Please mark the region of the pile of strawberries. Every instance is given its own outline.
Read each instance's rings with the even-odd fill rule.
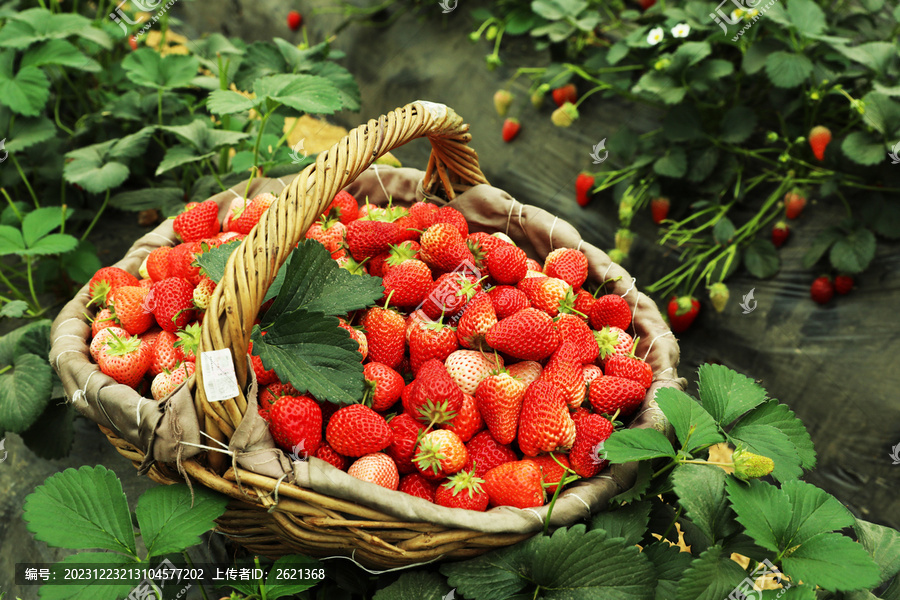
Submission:
[[[277,444],[297,459],[315,456],[360,479],[447,506],[482,511],[491,506],[537,507],[558,488],[580,477],[593,477],[605,466],[603,443],[613,431],[615,417],[632,415],[643,400],[654,376],[649,365],[633,354],[638,341],[627,334],[633,316],[629,304],[617,294],[596,296],[583,288],[589,271],[586,255],[570,247],[552,251],[541,266],[503,234],[470,233],[466,219],[456,209],[420,202],[407,207],[362,205],[351,194],[340,192],[305,236],[323,244],[340,266],[356,273],[381,277],[385,293],[380,304],[345,316],[340,325],[358,342],[367,390],[356,404],[341,406],[300,393],[250,354],[259,387],[258,408]],[[228,213],[223,233],[205,219],[206,203],[190,207],[174,222],[184,244],[156,250],[147,259],[145,281],[103,268],[91,283],[92,294],[100,298],[92,348],[101,369],[123,383],[138,387],[151,375],[154,398],[163,398],[193,371],[194,350],[209,284],[192,259],[198,254],[249,231],[247,215],[256,219],[272,199],[260,196]],[[125,313],[133,308],[141,316],[139,326]],[[135,355],[134,367],[125,368],[125,355]],[[190,232],[179,225],[191,222]]]

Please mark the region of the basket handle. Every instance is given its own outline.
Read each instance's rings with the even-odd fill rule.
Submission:
[[[213,293],[202,325],[199,352],[230,348],[240,391],[237,397],[219,402],[207,402],[203,379],[204,375],[200,359],[196,364],[196,384],[195,399],[198,416],[207,415],[207,429],[216,428],[229,439],[246,411],[247,403],[243,391],[248,378],[248,365],[245,358],[252,327],[264,297],[278,270],[312,224],[340,190],[352,182],[382,155],[419,137],[427,137],[433,146],[423,183],[426,192],[431,192],[439,181],[450,200],[459,191],[487,181],[480,169],[476,152],[467,145],[471,138],[466,123],[451,109],[441,104],[416,101],[357,127],[330,149],[319,154],[315,163],[308,166],[288,185],[228,260],[224,276]]]

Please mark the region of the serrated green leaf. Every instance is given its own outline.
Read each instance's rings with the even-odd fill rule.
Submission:
[[[332,82],[339,94],[343,109],[351,111],[358,111],[360,108],[361,96],[359,88],[355,78],[347,69],[333,62],[328,61],[324,61],[316,64],[309,74],[322,77]],[[508,28],[505,33],[510,34],[510,30]]]
[[[692,182],[697,183],[704,181],[713,171],[717,165],[720,153],[717,147],[711,145],[704,148],[693,150],[690,155],[690,164],[687,176],[687,179]]]
[[[50,348],[49,331],[51,322],[47,319],[31,322],[8,333],[0,338],[0,366],[5,366],[12,363],[18,355],[30,353],[45,358],[49,353]]]
[[[733,73],[735,68],[731,61],[722,59],[711,59],[705,61],[693,68],[688,73],[688,80],[692,87],[702,86],[703,91],[709,89],[708,85]]]
[[[740,443],[746,450],[772,459],[775,465],[771,475],[780,481],[787,481],[801,476],[803,471],[800,460],[790,439],[786,434],[776,427],[763,424],[747,424],[740,422],[728,433],[734,444]]]
[[[643,554],[652,562],[656,572],[657,586],[655,592],[655,600],[669,600],[675,597],[679,581],[692,562],[692,555],[688,552],[683,552],[676,546],[660,541],[644,547]]]
[[[790,544],[794,545],[803,543],[820,533],[826,531],[832,531],[853,525],[856,521],[847,508],[842,505],[837,499],[818,487],[802,481],[795,480],[784,483],[781,489],[782,493],[786,494],[792,506],[792,518],[788,528],[791,533]]]
[[[118,186],[128,178],[129,170],[126,165],[109,157],[118,139],[79,148],[66,154],[66,158],[73,159],[65,164],[63,174],[66,181],[80,185],[87,191],[91,193],[99,193]],[[130,153],[134,151],[135,143],[146,134],[141,134],[137,139],[133,138],[122,148],[122,152]]]
[[[156,187],[124,192],[115,195],[110,198],[109,205],[120,210],[135,211],[141,211],[151,209],[161,209],[165,214],[169,215],[179,211],[184,208],[184,191],[177,187]]]
[[[651,506],[649,502],[638,502],[622,506],[614,510],[608,510],[597,513],[591,521],[589,530],[600,529],[605,530],[610,538],[624,538],[628,545],[638,544],[644,536],[648,525]]]
[[[228,114],[233,114],[248,111],[256,107],[261,99],[250,99],[236,92],[229,90],[216,90],[210,93],[207,102],[207,107],[210,112],[221,115]]]
[[[742,70],[751,75],[755,74],[764,68],[769,55],[783,48],[783,44],[775,40],[768,38],[756,39],[748,48],[743,58],[742,65]]]
[[[820,533],[806,541],[783,559],[782,564],[785,573],[793,579],[802,581],[808,585],[814,584],[826,589],[839,591],[870,588],[878,584],[880,577],[878,568],[863,546],[838,533]]]
[[[74,250],[78,245],[78,239],[68,234],[63,234],[57,233],[48,235],[40,239],[32,246],[20,254],[27,256],[39,256],[57,254],[63,254]]]
[[[629,489],[617,495],[610,499],[610,504],[615,505],[619,503],[626,503],[633,502],[642,498],[644,494],[650,486],[652,478],[653,470],[651,463],[647,461],[638,462],[637,474],[634,485]]]
[[[672,388],[661,388],[656,392],[655,399],[673,427],[678,438],[687,453],[699,447],[717,443],[724,441],[713,418],[699,403],[686,393]]]
[[[817,35],[823,33],[826,28],[826,20],[824,11],[812,0],[790,0],[786,8],[787,14],[793,26],[803,35]]]
[[[848,134],[841,143],[841,150],[849,159],[858,164],[866,166],[870,166],[878,164],[885,161],[887,156],[887,150],[883,141],[871,133],[862,131],[855,131]]]
[[[35,354],[25,353],[13,356],[5,365],[12,367],[0,375],[0,431],[20,433],[31,427],[45,409],[52,389],[52,370],[46,358]]]
[[[666,104],[674,105],[680,103],[686,95],[687,89],[672,77],[659,71],[654,70],[645,72],[632,89],[632,93],[648,93],[656,96]]]
[[[730,517],[730,511],[725,493],[726,472],[716,466],[707,466],[695,464],[682,464],[675,468],[671,477],[675,492],[679,497],[679,501],[690,519],[707,538],[710,544],[715,544],[735,532]]]
[[[841,44],[832,46],[836,50],[848,58],[865,66],[877,73],[883,73],[888,67],[891,61],[896,55],[896,48],[894,44],[886,41],[872,41],[856,45],[847,45]],[[883,91],[878,88],[876,83],[875,91]]]
[[[263,325],[277,321],[283,316],[297,310],[304,310],[308,312],[319,312],[329,315],[339,316],[371,305],[383,297],[384,291],[380,278],[354,275],[339,267],[332,259],[329,252],[315,240],[303,240],[292,253],[283,268],[286,272],[283,285],[275,301],[262,319]]]
[[[876,233],[891,240],[900,239],[900,200],[893,198],[886,198],[880,195],[874,195],[860,208],[866,225]]]
[[[50,119],[45,116],[41,116],[33,118],[23,117],[16,119],[9,133],[9,138],[5,145],[5,149],[11,153],[20,152],[28,148],[46,141],[52,138],[56,135],[56,127]]]
[[[744,264],[748,271],[754,276],[763,279],[769,278],[775,275],[780,269],[781,264],[780,257],[774,245],[771,241],[763,239],[756,239],[746,246],[744,254]]]
[[[586,531],[582,524],[566,529],[559,529],[550,536],[536,536],[520,544],[467,561],[442,565],[441,572],[448,576],[448,583],[464,596],[486,600],[506,600],[529,587],[531,597],[534,584],[541,588],[541,597],[551,600],[586,600],[592,598],[616,598],[622,600],[652,600],[654,596],[653,567],[635,546],[626,544],[621,538],[609,538],[603,530]]]
[[[302,74],[280,74],[258,79],[254,84],[254,90],[259,98],[266,97],[302,112],[312,114],[332,114],[341,109],[343,105],[340,92],[330,80],[318,76]]]
[[[159,176],[180,166],[194,162],[198,162],[215,156],[215,152],[210,151],[205,153],[201,153],[196,149],[184,144],[179,144],[167,148],[163,158],[156,170],[155,175]]]
[[[723,245],[730,243],[734,235],[735,227],[732,221],[727,217],[723,217],[717,221],[713,228],[713,237],[718,244]]]
[[[23,517],[27,523],[27,527],[37,539],[55,547],[75,549],[104,549],[136,557],[134,532],[127,502],[120,482],[115,473],[102,466],[90,467],[84,466],[77,470],[71,468],[51,476],[33,492],[26,497]]]
[[[30,212],[24,217],[22,225],[22,232],[24,241],[27,246],[32,246],[41,238],[62,225],[63,221],[63,210],[61,206],[50,206],[38,208]],[[66,216],[70,216],[72,211],[69,211]]]
[[[215,525],[215,519],[223,514],[228,498],[206,488],[200,488],[190,491],[186,485],[178,484],[152,488],[142,494],[138,501],[135,512],[146,548],[148,557],[180,552],[200,542],[200,535],[212,529]]]
[[[527,8],[519,8],[512,11],[507,17],[505,33],[508,35],[521,35],[528,32],[538,22],[533,12]]]
[[[839,227],[830,227],[816,236],[803,258],[803,264],[804,268],[808,269],[815,265],[825,254],[834,243],[844,235]]]
[[[745,571],[724,552],[720,546],[712,546],[695,559],[684,573],[679,585],[676,600],[721,600],[727,597],[746,576]]]
[[[199,60],[196,56],[172,54],[163,56],[151,48],[141,48],[127,55],[121,63],[129,80],[138,85],[160,89],[169,89],[189,86],[197,73],[199,65]]]
[[[21,300],[13,300],[5,303],[0,310],[0,317],[15,318],[19,318],[23,316],[28,309],[28,303]]]
[[[611,46],[606,56],[607,62],[611,65],[615,65],[628,55],[630,48],[626,43],[620,41]]]
[[[790,585],[790,587],[786,587],[779,589],[762,590],[759,600],[816,600],[817,596],[814,588],[804,585]],[[848,597],[843,600],[850,600]]]
[[[34,117],[40,114],[49,98],[50,81],[42,70],[33,66],[21,67],[14,75],[13,70],[14,51],[2,51],[0,55],[0,104],[7,106],[13,112],[21,115]]]
[[[70,582],[64,585],[55,585],[47,584],[40,586],[40,600],[116,600],[126,597],[135,586],[134,582],[126,580],[121,583],[109,584],[97,583],[88,579],[81,582]],[[66,557],[52,565],[52,571],[58,573],[57,581],[61,581],[65,575],[65,569],[70,565],[95,565],[98,569],[102,568],[131,567],[138,565],[135,558],[116,553],[104,552],[85,552],[74,554]]]
[[[698,370],[700,401],[703,408],[707,410],[720,425],[727,425],[742,414],[756,407],[767,399],[766,391],[751,379],[723,365],[703,364]]]
[[[107,152],[107,157],[119,159],[124,158],[135,158],[143,154],[148,141],[156,129],[156,126],[147,126],[134,133],[126,135],[113,141]]]
[[[12,254],[17,254],[25,250],[25,244],[21,232],[18,228],[7,225],[0,225],[0,256]]]
[[[445,579],[436,573],[419,570],[405,573],[394,583],[376,592],[373,600],[443,600],[454,597],[448,593],[452,590],[447,584]]]
[[[755,480],[743,483],[733,478],[726,480],[726,491],[736,516],[737,521],[743,525],[746,533],[760,546],[776,553],[783,549],[790,536],[790,526],[792,514],[792,507],[786,494],[770,484]]]
[[[298,579],[289,583],[283,581],[279,581],[277,577],[279,569],[284,569],[320,570],[325,571],[324,563],[308,556],[294,554],[280,557],[272,567],[266,580],[266,599],[277,600],[283,597],[301,593],[315,586],[321,579]],[[253,589],[254,593],[259,590]]]
[[[253,342],[253,354],[261,357],[265,369],[274,369],[281,381],[289,382],[301,393],[308,392],[321,401],[326,400],[342,404],[358,403],[363,397],[364,385],[362,365],[359,361],[358,345],[347,332],[339,327],[337,318],[301,309],[290,313],[290,318],[281,320],[266,329],[266,335],[262,336],[258,326],[254,327],[251,338]]]
[[[770,425],[780,430],[789,438],[793,448],[800,460],[800,465],[805,469],[812,469],[816,463],[816,455],[810,435],[804,425],[786,405],[780,403],[776,400],[771,400],[759,406],[744,417],[741,421],[741,425],[759,424]]]
[[[809,58],[802,54],[784,51],[776,51],[767,56],[765,66],[766,73],[773,85],[780,88],[790,89],[802,85],[813,72],[813,63]]]
[[[833,267],[840,272],[854,274],[862,272],[867,268],[874,257],[876,248],[876,240],[874,234],[868,229],[861,227],[853,230],[833,244],[829,254],[830,261]]]
[[[159,129],[173,133],[196,149],[195,156],[199,153],[206,153],[227,146],[232,146],[249,137],[248,133],[236,131],[225,131],[212,128],[208,119],[199,118],[188,124],[175,126],[164,126]]]
[[[61,39],[74,35],[90,40],[107,49],[111,48],[111,41],[108,35],[100,29],[94,27],[89,19],[80,15],[72,13],[53,13],[43,8],[33,8],[14,13],[0,32],[0,47],[25,48],[37,42],[50,39]]]
[[[26,51],[22,59],[21,66],[28,66],[39,67],[47,65],[55,65],[67,67],[89,72],[96,72],[101,69],[100,64],[95,60],[86,56],[74,45],[64,39],[51,39],[40,45],[31,47]]]
[[[100,269],[102,265],[98,256],[96,247],[89,241],[85,240],[79,242],[76,248],[60,257],[60,268],[74,281],[81,284],[86,283],[90,280],[95,272]]]
[[[680,178],[684,176],[687,168],[687,160],[684,150],[679,147],[674,147],[665,155],[656,161],[653,166],[654,172],[660,175],[675,178]]]
[[[753,132],[757,123],[757,116],[753,110],[744,106],[735,106],[728,110],[723,117],[720,123],[720,132],[719,137],[721,141],[738,144],[744,142]]]
[[[616,464],[668,456],[674,458],[675,451],[671,443],[661,432],[651,429],[624,429],[626,430],[615,431],[604,444],[604,449],[607,459],[612,463]]]
[[[865,107],[865,112],[863,117],[867,124],[883,135],[891,135],[900,128],[900,104],[888,96],[884,94],[872,91],[865,95],[862,100]]]
[[[856,518],[853,527],[859,541],[877,564],[880,572],[881,583],[886,582],[900,571],[900,532],[894,529]]]
[[[671,68],[677,70],[693,67],[707,57],[712,53],[711,45],[707,42],[685,42],[679,45],[673,56]]]

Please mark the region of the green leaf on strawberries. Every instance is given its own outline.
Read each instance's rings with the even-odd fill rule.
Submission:
[[[719,443],[724,441],[712,416],[694,399],[682,391],[667,387],[656,391],[655,400],[672,425],[678,438],[687,453],[699,447]]]
[[[882,583],[894,576],[900,571],[900,533],[895,529],[879,525],[856,518],[856,522],[853,527],[859,541],[868,552],[879,567]]]
[[[13,66],[16,54],[12,51],[1,51],[0,56],[0,104],[4,105],[14,112],[26,116],[38,116],[49,98],[50,92],[50,81],[47,76],[40,68],[32,66],[20,67],[16,73],[13,72]]]
[[[869,230],[863,227],[857,227],[835,242],[830,251],[829,258],[832,265],[837,271],[853,274],[859,273],[865,270],[874,257],[876,249],[876,240],[874,234]]]
[[[733,238],[735,230],[735,227],[732,221],[727,217],[723,217],[717,221],[713,228],[713,236],[716,242],[721,245],[727,245]]]
[[[802,85],[813,72],[813,62],[803,54],[785,51],[778,51],[771,54],[766,58],[765,69],[768,76],[773,85],[780,88],[794,88]]]
[[[442,600],[448,597],[453,597],[448,593],[452,590],[447,584],[446,580],[437,573],[425,571],[414,571],[405,573],[394,583],[378,591],[374,596],[374,600]]]
[[[224,514],[227,497],[202,487],[191,490],[184,484],[152,487],[142,494],[138,501],[135,511],[148,557],[158,556],[181,551],[200,543],[200,536],[215,527],[215,519]]]
[[[676,453],[670,441],[661,433],[653,429],[626,429],[613,432],[609,439],[604,442],[604,449],[607,459],[612,463],[623,463],[644,460],[661,457],[669,457],[674,458]]]
[[[808,269],[815,265],[825,254],[833,244],[843,236],[842,230],[836,226],[832,226],[819,233],[813,241],[803,258],[803,264],[804,268]]]
[[[795,479],[802,475],[801,460],[795,451],[788,435],[773,425],[758,423],[745,423],[742,419],[729,433],[729,437],[732,443],[740,446],[753,453],[768,457],[774,462],[773,477],[780,481]]]
[[[735,526],[731,518],[731,514],[725,494],[726,473],[721,468],[695,464],[684,464],[675,468],[672,474],[672,481],[675,493],[679,496],[679,501],[690,519],[705,536],[710,544],[715,544],[735,532]]]
[[[643,553],[655,566],[657,580],[655,600],[664,600],[675,597],[680,579],[691,564],[692,558],[691,554],[687,552],[681,552],[679,548],[662,541],[644,546]]]
[[[757,123],[757,118],[754,111],[745,106],[735,106],[727,111],[723,117],[720,124],[720,138],[723,142],[738,144],[744,142],[753,132]]]
[[[814,584],[829,590],[843,591],[874,587],[880,580],[878,567],[862,546],[849,538],[838,533],[820,533],[801,544],[792,552],[786,553],[782,563],[784,572],[796,580],[800,580],[807,584]]]
[[[744,264],[747,269],[753,276],[764,279],[774,276],[779,271],[781,264],[779,255],[774,245],[770,240],[758,239],[752,242],[746,247],[744,255]]]
[[[648,526],[651,506],[649,502],[633,502],[627,505],[611,510],[600,511],[591,519],[590,530],[602,529],[612,538],[624,538],[628,544],[638,544],[643,538]]]
[[[620,503],[633,502],[642,498],[645,492],[649,489],[651,482],[653,473],[653,469],[650,461],[640,461],[638,464],[636,478],[632,487],[617,495],[610,499],[610,504],[614,505]]]
[[[126,578],[121,581],[101,583],[87,579],[78,581],[69,580],[65,585],[43,584],[40,589],[40,599],[45,600],[115,600],[127,597],[139,581]],[[111,552],[78,552],[50,565],[51,578],[55,573],[57,581],[65,580],[66,572],[74,568],[85,568],[108,569],[141,567],[141,563],[134,557]]]
[[[150,48],[140,48],[126,56],[122,63],[124,69],[129,80],[138,85],[160,89],[169,89],[189,86],[196,75],[199,65],[199,59],[195,56],[172,54],[164,56]]]
[[[779,430],[787,436],[792,446],[791,450],[799,458],[801,466],[805,469],[812,469],[816,463],[816,455],[810,435],[803,424],[786,405],[780,403],[776,400],[769,400],[750,412],[741,419],[740,425],[745,426],[754,424],[771,426]]]
[[[49,352],[49,320],[40,320],[16,329],[0,338],[0,366],[4,371],[0,376],[0,431],[24,432],[37,420],[44,411],[52,390],[52,370],[46,358]]]
[[[746,572],[724,552],[721,546],[712,546],[691,562],[690,566],[685,572],[679,584],[676,600],[720,600],[727,597],[746,576]]]
[[[721,425],[726,425],[734,421],[737,417],[761,404],[767,400],[766,390],[755,383],[752,379],[722,365],[704,364],[698,369],[700,401],[704,409]]]
[[[874,134],[863,131],[854,131],[847,135],[841,143],[841,149],[846,156],[855,163],[866,166],[876,165],[885,160],[887,152],[887,149],[882,139]]]
[[[604,530],[585,531],[585,525],[577,525],[566,529],[561,527],[550,536],[536,536],[522,543],[466,561],[446,564],[441,567],[441,572],[448,577],[448,583],[464,596],[481,600],[505,600],[527,591],[527,598],[542,598],[554,600],[598,598],[618,598],[624,600],[653,600],[655,581],[653,565],[638,549],[621,538],[610,538]]]
[[[654,172],[660,175],[675,178],[680,178],[684,176],[687,168],[687,159],[684,150],[679,147],[673,147],[662,157],[657,160],[653,166]]]
[[[786,11],[791,23],[797,30],[800,33],[804,35],[817,35],[823,33],[826,27],[826,19],[825,14],[818,4],[812,0],[792,0],[787,4]]]
[[[744,528],[746,534],[753,538],[758,545],[773,552],[779,552],[790,538],[790,526],[792,511],[789,498],[775,486],[758,480],[743,482],[730,477],[726,482],[726,489],[732,508],[735,512],[737,520]]]

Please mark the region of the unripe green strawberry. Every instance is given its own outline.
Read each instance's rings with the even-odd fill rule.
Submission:
[[[210,299],[216,287],[216,282],[206,276],[202,276],[198,284],[193,291],[193,302],[196,307],[201,310],[205,310],[208,308]]]
[[[615,234],[615,244],[616,248],[626,255],[630,252],[634,237],[633,232],[626,228],[619,228]]]
[[[513,101],[513,95],[507,90],[498,90],[493,97],[494,106],[499,116],[504,117]]]
[[[771,473],[774,468],[774,463],[772,459],[764,456],[755,454],[739,449],[733,453],[732,458],[734,465],[734,472],[736,476],[742,479],[749,479],[762,477]]]
[[[710,286],[709,291],[710,300],[715,310],[720,313],[723,312],[727,304],[729,297],[729,290],[726,284],[719,282]]]
[[[555,110],[550,117],[553,124],[559,127],[569,127],[579,117],[579,113],[575,105],[567,102]]]

